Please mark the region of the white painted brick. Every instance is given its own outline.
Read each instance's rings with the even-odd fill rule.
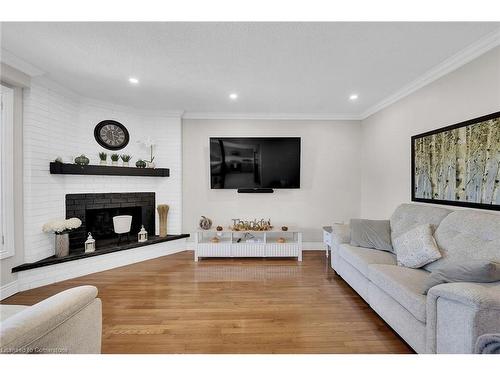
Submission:
[[[181,117],[174,118],[157,112],[152,113],[79,97],[52,83],[34,78],[30,89],[24,90],[24,206],[25,228],[25,261],[31,262],[53,255],[53,236],[42,232],[41,228],[45,222],[55,218],[65,217],[64,194],[76,193],[152,191],[156,193],[156,202],[170,204],[168,227],[169,233],[180,233],[181,229],[182,196],[181,185],[182,162],[181,153]],[[139,158],[149,158],[149,152],[145,147],[137,143],[138,139],[149,136],[156,141],[155,154],[155,161],[158,166],[171,168],[171,178],[151,178],[108,176],[61,176],[49,174],[49,162],[60,156],[65,162],[69,162],[82,153],[86,154],[94,165],[98,163],[98,152],[104,150],[94,141],[93,130],[98,122],[105,119],[114,119],[124,123],[130,133],[130,144],[118,153],[133,154],[133,164]]]

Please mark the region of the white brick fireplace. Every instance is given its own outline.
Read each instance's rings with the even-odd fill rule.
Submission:
[[[65,194],[86,193],[135,192],[146,191],[155,192],[157,204],[164,203],[170,205],[168,220],[168,229],[170,233],[181,233],[182,194],[181,189],[182,164],[181,115],[134,109],[84,98],[57,85],[46,79],[33,79],[31,88],[24,90],[24,230],[25,234],[24,251],[24,262],[33,262],[53,255],[53,236],[42,232],[42,225],[50,219],[65,217]],[[148,136],[156,142],[154,153],[156,166],[170,168],[170,178],[111,176],[51,175],[49,171],[49,162],[59,156],[66,162],[71,162],[76,155],[85,154],[93,164],[98,164],[98,152],[103,151],[111,152],[100,147],[94,139],[93,132],[96,123],[106,119],[117,120],[126,126],[130,134],[130,141],[127,147],[117,152],[133,155],[132,166],[140,158],[147,159],[150,151],[136,141]]]

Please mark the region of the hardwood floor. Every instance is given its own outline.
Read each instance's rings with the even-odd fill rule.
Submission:
[[[103,303],[103,353],[413,353],[412,349],[388,327],[350,287],[330,270],[323,252],[311,251],[304,252],[304,261],[300,263],[292,259],[208,259],[195,263],[191,251],[180,253],[74,279],[19,293],[3,301],[4,304],[33,304],[65,289],[79,285],[92,284],[99,288],[99,295]]]

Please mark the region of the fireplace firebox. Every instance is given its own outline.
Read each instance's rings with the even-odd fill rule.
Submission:
[[[155,232],[155,193],[151,192],[135,192],[133,193],[105,193],[71,194],[66,194],[66,218],[77,217],[82,221],[82,227],[69,233],[70,247],[70,253],[81,250],[87,237],[87,233],[91,232],[96,241],[96,247],[119,239],[113,229],[113,217],[119,215],[132,215],[132,223],[130,235],[131,241],[136,240],[136,236],[142,225],[152,236]]]

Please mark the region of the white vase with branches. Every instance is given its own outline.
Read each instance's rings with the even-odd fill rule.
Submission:
[[[149,148],[150,154],[150,158],[149,160],[145,159],[143,160],[146,161],[148,169],[149,168],[153,168],[155,167],[154,160],[155,158],[153,154],[153,149],[156,144],[155,143],[150,137],[146,137],[148,138],[138,141],[138,142],[142,144],[147,148]]]

